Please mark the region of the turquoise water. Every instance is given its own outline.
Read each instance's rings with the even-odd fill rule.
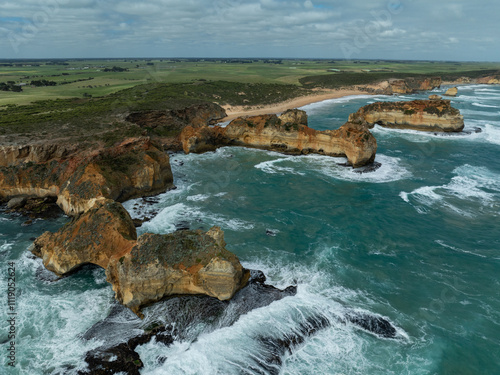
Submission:
[[[397,339],[382,339],[348,324],[335,323],[311,337],[284,358],[282,374],[500,374],[500,277],[500,87],[462,86],[452,104],[464,114],[467,130],[481,129],[480,133],[452,136],[377,128],[373,130],[378,143],[377,161],[383,164],[378,171],[363,174],[337,165],[346,159],[317,156],[292,157],[272,152],[229,147],[201,155],[172,154],[171,159],[177,189],[161,195],[154,205],[141,207],[140,199],[124,204],[133,216],[156,215],[139,232],[169,233],[183,220],[194,229],[220,225],[224,230],[228,249],[238,254],[245,267],[263,270],[272,284],[279,287],[298,284],[298,294],[243,315],[232,327],[199,329],[195,335],[168,347],[154,341],[137,348],[145,365],[141,374],[250,374],[249,365],[259,360],[261,348],[256,337],[264,334],[278,337],[297,328],[305,316],[319,312],[333,322],[346,306],[386,317],[398,330]],[[102,270],[89,269],[54,283],[40,278],[41,262],[27,254],[30,238],[60,226],[66,219],[20,227],[23,220],[0,214],[0,253],[3,259],[16,261],[18,281],[18,365],[12,374],[69,374],[84,366],[83,354],[100,343],[82,341],[79,336],[108,314],[114,296]],[[374,100],[425,98],[427,94],[398,97],[351,97],[306,106],[310,125],[319,130],[340,127],[351,112]],[[6,319],[4,308],[0,309],[2,322]],[[167,357],[164,363],[158,362],[158,356]]]

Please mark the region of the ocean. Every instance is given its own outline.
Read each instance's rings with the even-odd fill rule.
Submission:
[[[383,165],[375,172],[363,173],[340,165],[347,159],[313,155],[295,156],[244,148],[226,148],[200,155],[172,154],[171,161],[177,189],[161,194],[146,205],[141,198],[124,203],[133,217],[152,217],[138,232],[170,233],[180,226],[207,230],[215,224],[223,228],[228,249],[238,255],[245,268],[262,270],[267,275],[267,282],[281,289],[296,284],[298,293],[242,315],[231,325],[216,325],[201,321],[169,346],[153,341],[136,348],[144,364],[141,374],[258,374],[255,369],[265,355],[260,336],[282,338],[295,332],[308,316],[319,314],[332,323],[283,354],[278,374],[500,374],[500,86],[469,85],[460,87],[452,103],[465,117],[465,134],[438,134],[376,127],[372,130],[378,142],[377,161]],[[63,217],[22,226],[25,218],[0,213],[0,254],[3,261],[1,283],[4,296],[0,313],[3,328],[0,332],[0,374],[72,374],[85,367],[84,353],[103,344],[96,340],[83,340],[84,332],[109,314],[115,299],[102,269],[88,267],[57,282],[27,250],[33,239],[47,230],[54,231],[69,219]],[[429,92],[416,95],[347,97],[308,105],[309,126],[319,130],[338,128],[357,108],[372,102],[427,98]],[[379,337],[337,318],[348,308],[382,317],[391,322],[398,332],[393,339]],[[14,263],[16,275],[16,368],[9,367],[7,289],[9,261]],[[445,87],[431,93],[444,93]]]

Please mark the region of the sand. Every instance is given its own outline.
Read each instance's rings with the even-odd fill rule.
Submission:
[[[342,98],[342,97],[354,95],[365,95],[370,93],[365,91],[354,89],[341,89],[339,90],[324,90],[320,91],[316,94],[309,95],[295,98],[291,100],[271,105],[249,107],[241,106],[228,106],[224,107],[228,116],[220,121],[222,122],[229,121],[241,116],[250,116],[268,114],[277,114],[287,110],[330,99]]]

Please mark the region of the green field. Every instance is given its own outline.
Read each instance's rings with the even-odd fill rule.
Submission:
[[[267,61],[260,59],[234,59],[230,60],[212,59],[113,59],[111,60],[72,60],[16,61],[0,60],[0,82],[12,81],[18,84],[24,84],[22,92],[0,91],[0,107],[10,104],[24,105],[38,100],[91,97],[100,97],[141,84],[150,83],[189,83],[201,80],[238,82],[243,83],[272,83],[302,85],[304,77],[329,75],[333,77],[341,75],[340,83],[347,85],[358,82],[365,83],[379,77],[401,76],[422,74],[427,75],[439,73],[459,74],[463,72],[500,70],[500,63],[420,62],[364,60],[356,61],[332,60],[275,60]],[[30,81],[42,79],[55,82],[56,86],[34,87],[30,85]],[[105,72],[105,68],[110,69],[115,66],[128,70],[121,72]]]
[[[17,143],[22,138],[27,142],[45,138],[77,141],[81,147],[101,142],[111,145],[125,137],[145,135],[155,137],[170,137],[178,134],[179,130],[163,126],[142,128],[123,119],[129,114],[136,111],[165,111],[181,109],[194,104],[213,102],[223,105],[251,107],[282,102],[297,97],[316,93],[318,89],[347,87],[366,84],[388,79],[437,75],[449,80],[463,76],[478,77],[499,73],[500,64],[482,63],[368,61],[298,60],[198,60],[194,59],[158,60],[115,59],[111,60],[0,61],[0,88],[10,91],[0,91],[0,137],[4,143]],[[35,86],[43,83],[51,86]]]

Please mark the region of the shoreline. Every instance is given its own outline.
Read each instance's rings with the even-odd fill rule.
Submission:
[[[251,116],[269,114],[277,114],[287,110],[302,107],[311,104],[331,99],[336,99],[356,95],[373,95],[367,91],[356,89],[338,89],[336,90],[323,90],[315,94],[297,97],[293,99],[278,103],[260,106],[252,106],[248,107],[244,106],[234,106],[222,107],[225,109],[227,116],[219,120],[218,123],[230,121],[238,117],[245,116]]]

